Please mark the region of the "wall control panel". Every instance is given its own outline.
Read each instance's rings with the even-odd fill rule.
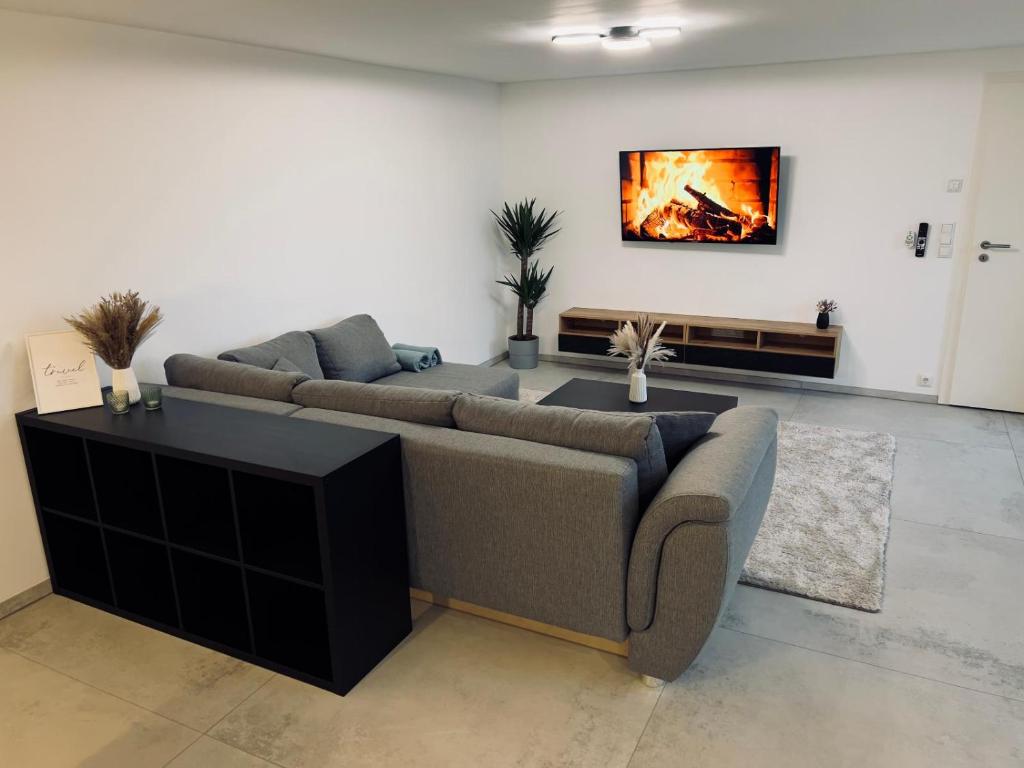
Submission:
[[[926,221],[919,224],[915,247],[915,256],[918,258],[924,258],[927,248],[929,225]]]

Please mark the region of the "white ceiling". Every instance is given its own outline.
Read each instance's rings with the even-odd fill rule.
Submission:
[[[632,3],[609,0],[0,0],[0,8],[75,17],[325,55],[334,57],[503,82],[787,62],[884,54],[1024,45],[1024,0],[638,0]],[[557,48],[548,42],[552,33],[667,18],[681,18],[685,33],[675,41],[654,41],[653,50],[609,52],[597,47],[582,49]]]

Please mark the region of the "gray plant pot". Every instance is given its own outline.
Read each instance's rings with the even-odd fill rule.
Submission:
[[[519,340],[509,337],[508,341],[509,357],[509,366],[514,369],[532,369],[538,367],[539,337],[535,337],[528,340]]]

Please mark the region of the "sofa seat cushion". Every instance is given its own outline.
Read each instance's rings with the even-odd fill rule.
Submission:
[[[361,414],[444,427],[454,427],[452,411],[459,392],[382,385],[375,383],[363,383],[333,380],[307,381],[296,387],[292,394],[294,401],[305,407]]]
[[[378,380],[376,383],[396,386],[448,390],[506,398],[518,400],[519,382],[518,374],[507,369],[452,363],[443,363],[437,366],[418,372],[402,371]]]
[[[394,352],[374,319],[368,315],[364,314],[350,317],[329,327],[313,330],[309,332],[314,341],[319,363],[327,379],[361,382],[369,382],[399,371],[401,367]]]
[[[324,375],[319,363],[314,340],[308,333],[301,331],[291,331],[257,345],[225,351],[218,356],[220,360],[245,364],[265,369],[273,369],[282,358],[312,379],[323,379]]]
[[[638,490],[642,505],[653,498],[668,477],[666,457],[660,433],[654,418],[646,414],[628,414],[591,411],[558,406],[545,406],[493,397],[464,394],[457,399],[453,412],[456,425],[460,430],[496,435],[597,453],[633,459],[637,464]]]
[[[253,365],[206,358],[188,354],[174,354],[166,360],[164,366],[168,384],[177,387],[292,403],[292,391],[298,383],[308,381],[310,377],[303,373],[268,370]]]

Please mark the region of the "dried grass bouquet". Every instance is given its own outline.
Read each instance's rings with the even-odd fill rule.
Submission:
[[[159,307],[140,299],[138,292],[129,291],[123,294],[118,292],[102,298],[98,303],[75,316],[65,318],[66,322],[84,337],[86,345],[108,365],[113,369],[118,370],[129,368],[136,350],[148,338],[163,319]]]
[[[837,300],[829,299],[822,299],[817,302],[817,312],[827,314],[834,312],[838,309],[838,304]]]
[[[675,352],[660,345],[660,338],[666,324],[662,322],[657,328],[648,314],[640,314],[637,319],[635,328],[631,322],[627,322],[610,336],[611,345],[606,354],[612,356],[622,356],[628,358],[630,371],[643,371],[651,361],[664,361],[675,356]]]

